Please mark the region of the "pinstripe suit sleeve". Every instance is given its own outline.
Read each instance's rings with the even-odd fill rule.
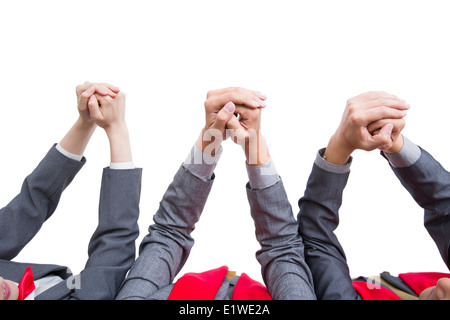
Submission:
[[[142,241],[139,250],[139,255],[126,278],[117,297],[118,300],[147,300],[159,290],[171,284],[173,280],[185,263],[189,255],[194,242],[191,233],[199,219],[204,207],[214,180],[214,174],[209,181],[198,178],[181,166],[164,194],[157,212],[153,217],[154,223],[148,228],[148,233]]]
[[[430,154],[425,149],[420,149],[420,157],[412,165],[397,168],[390,166],[401,183],[411,195],[414,199],[424,210],[424,225],[430,235],[435,242],[438,249],[447,267],[450,268],[450,262],[449,258],[450,252],[450,173]]]
[[[19,194],[0,210],[0,259],[12,260],[36,234],[40,229],[42,225],[54,212],[59,202],[63,192],[71,182],[85,163],[85,157],[80,161],[76,161],[65,156],[57,150],[55,144],[48,152],[31,174],[26,177],[23,183]]]
[[[339,299],[350,300],[359,299],[359,296],[353,287],[344,251],[334,231],[339,223],[339,210],[341,206],[343,193],[350,174],[349,169],[342,166],[334,168],[327,168],[328,164],[318,154],[308,181],[304,195],[299,201],[299,212],[298,216],[299,230],[305,245],[305,259],[310,268],[313,275],[315,292],[319,300],[335,300]]]
[[[283,183],[281,179],[276,183],[264,189],[253,189],[247,183],[247,195],[253,220],[254,220],[256,237],[261,247],[256,253],[256,258],[260,262],[263,279],[273,299],[278,300],[314,300],[315,297],[311,272],[304,259],[304,246],[301,238],[297,231],[298,227],[285,191]]]

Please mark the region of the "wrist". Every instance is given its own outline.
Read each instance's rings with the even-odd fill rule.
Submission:
[[[337,165],[345,165],[348,161],[350,157],[354,150],[354,148],[348,146],[344,143],[342,138],[337,134],[336,134],[331,137],[326,149],[324,153],[324,156],[327,162]]]
[[[80,115],[75,124],[76,128],[80,130],[93,131],[97,126],[95,122],[93,120],[87,119],[81,116]]]
[[[270,156],[267,145],[265,137],[261,135],[256,136],[246,141],[244,149],[246,157],[247,164],[251,166],[259,166],[264,164],[270,161]]]
[[[120,137],[127,137],[128,139],[128,128],[126,124],[127,123],[121,122],[116,124],[115,124],[104,128],[105,131],[107,135],[110,140],[116,139]]]
[[[110,151],[111,163],[131,162],[132,158],[130,142],[128,129],[125,124],[120,124],[122,125],[117,125],[109,128],[105,128],[106,133],[108,138],[110,142]]]
[[[200,150],[204,153],[209,154],[214,156],[219,149],[222,141],[222,136],[218,136],[216,131],[205,127],[206,128],[203,128],[197,140],[196,145],[199,150]]]
[[[384,150],[384,153],[391,154],[399,152],[403,147],[404,143],[404,140],[402,135],[400,134],[396,140],[394,142],[391,148],[387,150]]]

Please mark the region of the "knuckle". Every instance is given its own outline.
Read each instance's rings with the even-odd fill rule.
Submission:
[[[359,124],[361,120],[360,116],[357,114],[354,114],[350,115],[349,119],[352,124]]]
[[[347,100],[346,105],[349,110],[350,111],[351,111],[355,108],[354,106],[355,102],[354,104],[354,98],[351,98]]]
[[[357,109],[358,109],[356,105],[352,102],[351,102],[349,103],[348,103],[347,107],[348,109],[348,113],[353,116],[354,116],[356,112],[357,114]]]
[[[239,98],[240,95],[238,91],[234,90],[226,94],[227,100],[230,101],[234,102],[238,102]]]

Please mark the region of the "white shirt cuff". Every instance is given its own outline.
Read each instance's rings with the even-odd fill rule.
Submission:
[[[56,145],[56,149],[64,155],[69,158],[77,161],[81,161],[83,157],[83,155],[78,155],[71,153],[67,151],[62,147],[61,147],[59,143]]]
[[[117,170],[135,169],[135,166],[133,161],[128,162],[112,163],[110,163],[110,169]]]

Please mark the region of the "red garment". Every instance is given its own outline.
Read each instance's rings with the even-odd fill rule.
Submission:
[[[431,272],[425,272],[421,273],[407,273],[399,274],[399,276],[418,296],[424,290],[432,286],[436,286],[437,282],[440,278],[450,278],[450,274],[445,273]]]
[[[369,286],[367,282],[363,281],[353,281],[353,286],[359,294],[363,300],[402,300],[399,296],[389,289],[382,286],[372,287],[374,286]]]
[[[224,266],[201,273],[188,273],[182,276],[175,284],[167,300],[213,300],[217,293],[228,271],[228,267]],[[266,300],[271,299],[270,295],[266,287],[249,277],[244,273],[239,278],[233,291],[232,300]]]
[[[425,289],[436,285],[437,281],[441,278],[445,277],[450,278],[450,274],[445,273],[429,272],[422,272],[420,273],[407,273],[399,274],[399,278],[402,279],[418,296]],[[374,287],[363,281],[353,281],[353,286],[360,295],[363,300],[402,300],[399,296],[389,289],[385,287],[381,286]]]
[[[247,275],[244,272],[239,278],[233,291],[232,300],[271,300],[271,297],[266,287],[260,283],[252,279]]]
[[[27,267],[27,268],[18,285],[19,292],[18,299],[19,300],[24,300],[31,292],[35,290],[35,286],[31,267]]]

